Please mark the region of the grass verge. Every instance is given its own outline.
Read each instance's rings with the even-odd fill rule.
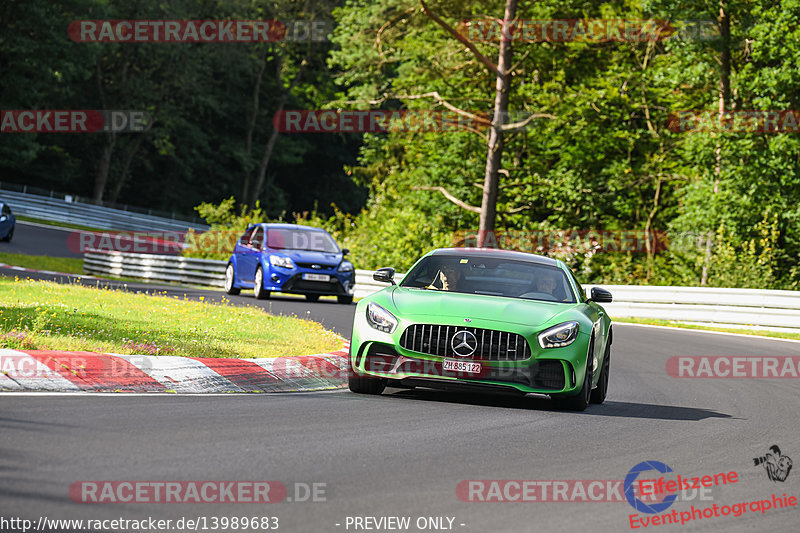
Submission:
[[[64,273],[83,274],[83,258],[67,258],[32,255],[0,252],[0,263],[38,270],[46,270]]]
[[[647,319],[627,317],[612,317],[614,322],[664,326],[671,327],[731,333],[789,339],[800,340],[800,334],[796,333],[765,330],[745,329],[698,325],[657,319]]]
[[[0,280],[0,347],[15,349],[40,349],[202,357],[254,358],[325,353],[341,349],[343,339],[315,322],[296,318],[270,315],[257,307],[239,307],[228,304],[215,304],[168,297],[131,293],[119,290],[89,288],[78,285],[6,278]]]

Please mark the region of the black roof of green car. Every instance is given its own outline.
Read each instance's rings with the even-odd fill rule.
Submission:
[[[559,268],[557,260],[548,257],[516,251],[493,249],[467,248],[444,248],[435,250],[430,255],[437,255],[466,257],[498,259],[504,259],[529,262]]]

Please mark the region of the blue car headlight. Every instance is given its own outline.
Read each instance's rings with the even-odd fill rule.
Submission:
[[[367,305],[366,315],[367,321],[373,328],[386,333],[392,333],[398,324],[398,320],[388,311],[379,305],[371,302]]]
[[[347,261],[342,261],[342,262],[339,266],[338,271],[341,272],[351,272],[354,270],[353,265],[351,262]]]
[[[567,346],[576,340],[579,329],[579,322],[571,321],[550,328],[539,334],[538,339],[540,346],[545,349],[550,348],[554,348]]]
[[[270,265],[290,269],[294,269],[295,265],[291,258],[281,256],[273,255],[269,255]]]

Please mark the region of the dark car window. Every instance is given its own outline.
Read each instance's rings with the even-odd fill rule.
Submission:
[[[242,235],[239,239],[239,244],[245,246],[249,245],[251,234],[252,236],[253,230],[249,227]]]
[[[340,250],[331,236],[325,232],[312,230],[281,228],[267,228],[267,244],[269,248],[276,249],[303,250],[316,251],[330,253],[338,253]]]
[[[424,257],[400,283],[403,287],[488,295],[568,303],[576,303],[575,297],[566,274],[559,268],[523,261],[484,258],[473,256],[435,256]]]
[[[259,226],[255,229],[251,238],[251,244],[254,249],[261,250],[263,247],[263,239],[264,233],[263,228]]]
[[[5,215],[11,215],[11,211],[9,207],[8,206],[4,204],[2,208],[2,214]]]

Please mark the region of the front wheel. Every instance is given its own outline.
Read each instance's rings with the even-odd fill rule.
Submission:
[[[319,301],[320,296],[315,294],[306,294],[305,297],[307,301],[311,302],[315,302]]]
[[[337,299],[338,303],[343,304],[352,304],[353,300],[353,296],[352,295],[348,295],[346,296],[337,296]]]
[[[9,231],[9,233],[3,239],[3,241],[7,242],[11,242],[12,239],[14,234],[14,229],[16,229],[12,227]]]
[[[602,404],[607,396],[610,367],[610,342],[607,342],[606,348],[604,353],[602,369],[599,378],[597,388],[592,391],[590,403],[598,404]]]
[[[269,298],[270,292],[264,289],[263,280],[263,268],[259,265],[256,272],[255,276],[254,291],[254,295],[256,299],[261,300]]]
[[[386,379],[375,378],[358,374],[356,370],[353,367],[351,361],[348,376],[348,386],[350,391],[356,393],[361,394],[380,395],[384,390],[386,386]]]
[[[233,264],[229,263],[226,268],[225,275],[225,283],[224,288],[226,293],[230,295],[237,295],[240,293],[241,289],[234,286],[235,280],[235,276]]]
[[[573,396],[565,396],[553,398],[557,406],[563,409],[578,411],[583,411],[588,407],[592,393],[591,389],[593,378],[593,363],[594,337],[590,342],[587,357],[584,381],[581,389],[579,393]]]

